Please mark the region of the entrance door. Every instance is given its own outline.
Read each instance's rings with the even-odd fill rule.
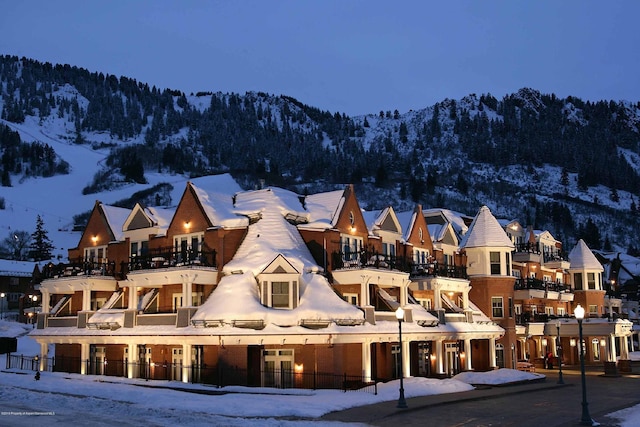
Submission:
[[[448,376],[452,376],[458,373],[458,343],[445,343],[445,359],[446,365],[445,369]]]
[[[263,382],[263,387],[289,388],[293,386],[293,374],[294,352],[291,348],[291,350],[264,350],[263,355],[264,359]]]
[[[502,368],[506,367],[505,366],[504,347],[502,344],[498,343],[497,345],[496,343],[496,363],[497,367]]]
[[[418,376],[429,377],[431,374],[431,362],[430,358],[431,354],[431,342],[418,342]]]
[[[196,383],[202,383],[202,371],[204,352],[203,346],[197,345],[192,347],[192,351],[191,372],[192,375],[191,382]]]
[[[92,345],[90,347],[90,373],[97,375],[104,375],[104,366],[106,363],[106,351],[105,347],[99,347]]]

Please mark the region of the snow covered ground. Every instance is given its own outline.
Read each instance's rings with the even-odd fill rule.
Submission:
[[[353,424],[313,420],[329,412],[385,401],[397,400],[399,385],[397,381],[378,385],[378,395],[366,392],[344,392],[332,390],[312,390],[229,387],[218,389],[203,385],[172,382],[135,380],[115,377],[85,376],[73,374],[44,372],[37,382],[31,372],[6,369],[6,357],[0,354],[0,425],[23,426],[45,423],[49,425],[85,425],[108,426],[115,424],[126,426],[264,426],[357,426]],[[463,373],[451,379],[408,378],[404,380],[405,396],[409,398],[417,396],[460,392],[474,389],[470,384],[496,384],[541,378],[541,374],[528,373],[507,369],[501,369],[493,372]],[[39,346],[26,335],[31,330],[31,326],[0,320],[0,336],[18,336],[18,354],[33,356],[39,353]],[[640,426],[640,406],[622,410],[609,415],[619,419],[621,427]],[[171,389],[173,387],[214,390],[228,393],[219,395],[188,393]]]

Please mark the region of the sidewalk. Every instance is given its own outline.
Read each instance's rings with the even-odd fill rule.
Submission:
[[[557,384],[558,378],[558,369],[551,370],[541,369],[537,372],[546,375],[544,379],[510,385],[478,385],[474,390],[463,392],[406,398],[408,409],[397,409],[397,401],[392,401],[352,408],[342,411],[333,412],[321,417],[322,420],[361,423],[369,423],[404,413],[420,410],[436,406],[451,405],[467,402],[528,393],[533,393],[561,388],[570,388],[574,394],[576,382],[580,375],[580,369],[572,366],[562,370],[570,381],[563,384]],[[603,376],[604,372],[601,367],[587,367],[586,376]]]

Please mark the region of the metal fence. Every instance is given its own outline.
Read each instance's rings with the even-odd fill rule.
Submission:
[[[213,366],[204,365],[186,366],[179,363],[161,362],[129,362],[125,360],[109,360],[96,358],[87,360],[62,356],[46,358],[42,360],[38,357],[11,354],[7,354],[6,369],[17,369],[21,370],[78,373],[84,372],[89,375],[95,375],[121,377],[130,377],[151,380],[183,381],[185,374],[188,378],[186,382],[214,385],[218,387],[234,386],[311,389],[327,389],[368,392],[377,395],[377,380],[354,375],[315,372],[301,372],[294,369],[270,370],[246,369],[220,364]]]

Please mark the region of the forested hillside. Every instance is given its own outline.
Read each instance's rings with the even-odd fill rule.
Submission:
[[[0,95],[1,119],[19,124],[32,115],[44,126],[51,121],[63,121],[66,132],[59,136],[81,146],[109,150],[108,158],[84,191],[85,195],[131,182],[145,183],[145,173],[154,172],[200,175],[229,172],[248,189],[262,184],[288,187],[301,193],[327,190],[354,182],[364,209],[379,209],[391,203],[397,210],[410,209],[416,201],[426,208],[445,207],[473,215],[485,203],[496,215],[548,230],[571,246],[581,236],[595,249],[613,245],[633,252],[638,250],[632,234],[640,227],[639,199],[640,187],[640,103],[613,101],[588,102],[575,97],[561,98],[526,88],[498,99],[490,94],[471,95],[459,100],[447,99],[418,111],[401,112],[389,110],[355,118],[302,104],[290,96],[251,92],[243,94],[208,92],[185,94],[178,89],[156,88],[126,77],[117,77],[68,65],[54,65],[24,58],[0,57]],[[38,141],[23,141],[4,126],[0,131],[0,149],[2,156],[2,185],[10,185],[13,178],[68,173],[64,160]]]

